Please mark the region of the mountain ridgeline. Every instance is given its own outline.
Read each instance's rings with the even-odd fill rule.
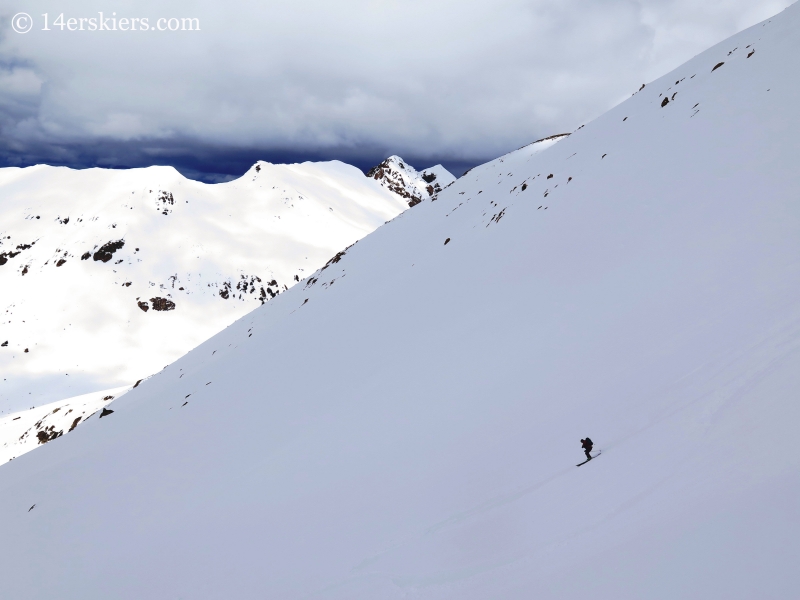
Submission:
[[[407,208],[406,194],[396,194],[353,167],[337,162],[288,165],[256,163],[241,179],[213,186],[186,179],[170,167],[123,170],[94,169],[82,170],[43,166],[0,169],[0,328],[0,415],[73,396],[129,384],[153,373],[252,310],[293,286],[336,254]]]

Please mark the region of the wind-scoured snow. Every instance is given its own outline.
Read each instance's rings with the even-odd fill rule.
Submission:
[[[534,144],[483,165],[343,252],[303,282],[251,313],[108,406],[115,411],[0,467],[0,579],[8,598],[146,598],[507,599],[716,599],[793,598],[798,590],[800,459],[796,449],[800,380],[800,117],[800,7],[796,6],[710,49],[543,152]],[[581,438],[591,436],[602,456],[582,466]]]
[[[123,170],[88,169],[80,171],[51,166],[0,169],[0,412],[5,413],[91,391],[132,383],[158,370],[262,303],[281,293],[325,263],[331,256],[402,212],[407,204],[351,166],[339,162],[281,165],[259,162],[237,181],[212,186],[186,179],[171,167]]]

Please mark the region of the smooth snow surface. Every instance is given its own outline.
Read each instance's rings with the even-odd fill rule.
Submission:
[[[796,446],[800,409],[800,141],[800,7],[796,6],[712,48],[542,153],[532,145],[482,166],[356,244],[325,269],[253,312],[110,405],[115,411],[0,467],[0,579],[6,598],[156,599],[307,598],[342,599],[712,599],[795,598],[800,587],[800,458]],[[580,439],[589,435],[603,456],[581,467]]]
[[[404,210],[408,204],[350,165],[335,162],[282,165],[259,162],[237,181],[212,186],[186,179],[171,167],[123,170],[90,169],[81,171],[49,166],[0,169],[0,345],[0,388],[0,415],[92,391],[131,383],[156,371],[326,263],[332,256]]]

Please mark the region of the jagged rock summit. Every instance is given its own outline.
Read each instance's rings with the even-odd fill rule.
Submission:
[[[367,176],[376,180],[384,187],[405,199],[410,208],[424,200],[435,199],[439,192],[454,182],[456,178],[440,164],[421,171],[415,169],[398,156],[393,155],[368,171]]]

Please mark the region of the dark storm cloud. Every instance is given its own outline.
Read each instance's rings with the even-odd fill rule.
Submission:
[[[337,158],[365,168],[394,152],[420,168],[441,161],[455,172],[549,134],[572,130],[630,95],[632,91],[718,41],[786,7],[787,1],[722,0],[712,3],[683,0],[499,0],[474,2],[369,0],[276,2],[172,2],[167,9],[159,2],[23,2],[0,0],[0,159],[5,166],[43,162],[81,166],[135,166],[171,163],[186,173],[214,180],[241,173],[258,158],[275,162]],[[52,23],[61,12],[65,18],[96,17],[98,11],[127,18],[197,17],[202,31],[61,31]],[[34,16],[34,29],[25,35],[12,33],[10,18],[22,10]],[[42,31],[42,12],[49,15],[51,31]]]

